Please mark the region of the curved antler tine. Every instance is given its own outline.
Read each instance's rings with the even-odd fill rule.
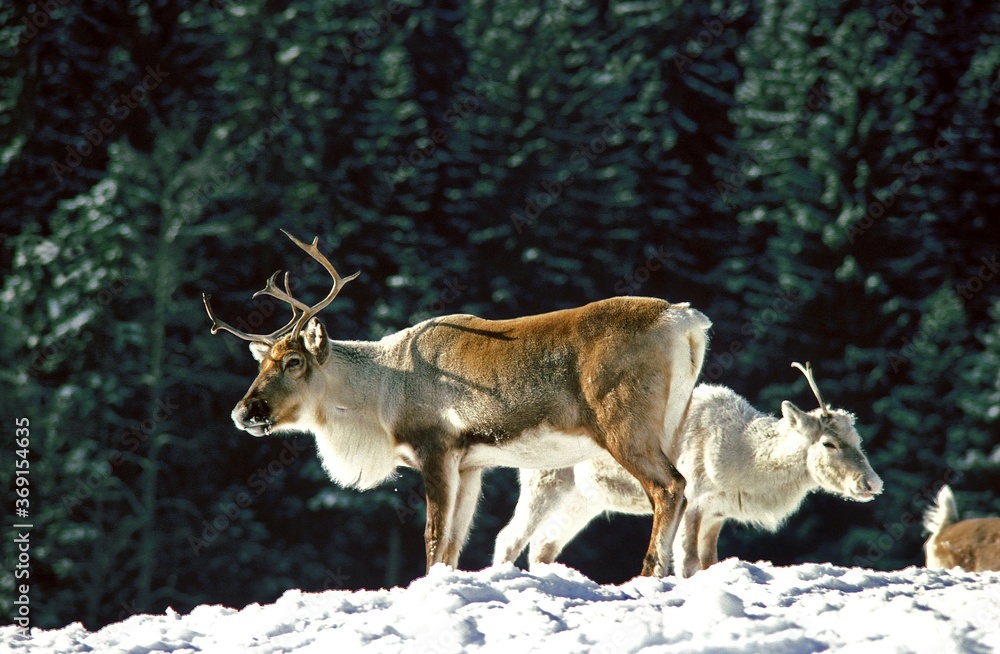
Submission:
[[[805,377],[819,404],[824,414],[829,414],[829,408],[823,400],[813,375],[810,362],[806,362],[805,366],[797,362],[793,362],[791,366],[801,371]]]
[[[290,276],[288,272],[284,272],[283,283],[284,289],[279,288],[277,281],[283,271],[277,271],[268,279],[264,288],[254,293],[252,297],[256,298],[261,295],[268,295],[290,305],[292,310],[292,318],[288,323],[276,331],[266,335],[249,334],[233,327],[216,318],[210,306],[210,296],[203,293],[203,300],[207,312],[212,321],[212,334],[216,333],[221,329],[229,332],[244,340],[274,345],[278,339],[290,332],[295,338],[311,318],[332,302],[344,285],[358,276],[360,271],[346,278],[340,276],[326,257],[319,251],[318,244],[319,240],[318,236],[308,245],[293,236],[285,230],[281,230],[299,247],[322,265],[333,276],[334,284],[327,296],[316,305],[310,306],[293,297],[290,286]]]
[[[276,341],[291,330],[293,328],[301,314],[296,304],[291,304],[292,314],[290,321],[280,328],[268,335],[268,337]],[[289,273],[285,271],[284,278],[284,285],[286,294],[291,298],[291,293],[289,281]]]
[[[291,296],[290,281],[290,273],[285,271],[283,282],[285,291],[287,295]],[[299,309],[293,303],[292,307],[293,317],[297,317],[299,314]]]
[[[288,292],[281,290],[276,284],[276,280],[283,271],[279,270],[274,273],[268,280],[264,288],[254,293],[252,297],[255,298],[261,295],[268,295],[291,305],[294,311],[296,309],[303,312],[309,309],[308,305],[296,299]],[[285,275],[285,286],[288,290],[288,272]]]
[[[295,244],[323,266],[333,278],[334,284],[327,296],[318,303],[310,307],[301,306],[303,312],[296,323],[292,332],[293,337],[297,336],[303,327],[320,311],[332,302],[346,283],[360,276],[360,271],[345,278],[341,277],[326,256],[321,253],[318,246],[319,236],[314,237],[312,243],[308,245],[285,230],[280,230]]]
[[[211,295],[203,293],[203,302],[210,319],[212,320],[211,333],[216,334],[220,329],[231,333],[244,340],[272,345],[274,344],[273,335],[260,335],[250,334],[237,329],[222,321],[216,318],[212,311],[210,304]]]

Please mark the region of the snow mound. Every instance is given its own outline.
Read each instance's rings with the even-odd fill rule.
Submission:
[[[637,578],[620,585],[601,586],[568,567],[553,563],[529,574],[508,564],[475,572],[455,571],[440,565],[405,588],[373,591],[287,592],[272,605],[251,605],[241,610],[203,604],[185,616],[169,610],[163,615],[137,615],[92,633],[77,623],[55,630],[33,630],[30,640],[18,638],[15,627],[0,627],[0,650],[19,652],[126,652],[136,654],[159,652],[421,652],[445,654],[463,652],[709,652],[716,653],[754,651],[784,654],[815,652],[1000,652],[1000,573],[972,573],[909,568],[891,573],[814,563],[785,567],[727,559],[689,579]]]

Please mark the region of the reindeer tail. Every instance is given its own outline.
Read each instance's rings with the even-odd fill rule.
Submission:
[[[935,504],[928,508],[924,515],[923,522],[924,528],[932,534],[937,534],[945,527],[958,521],[959,519],[957,507],[952,491],[948,485],[944,485],[939,491],[937,495]]]

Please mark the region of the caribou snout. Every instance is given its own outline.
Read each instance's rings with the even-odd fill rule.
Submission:
[[[269,435],[272,427],[272,422],[270,418],[270,409],[265,401],[257,399],[242,401],[232,410],[231,417],[236,427],[245,431],[256,437]]]
[[[883,488],[883,481],[872,471],[870,474],[862,476],[857,480],[855,487],[849,494],[852,499],[862,502],[867,502],[873,500],[875,496],[881,493]]]

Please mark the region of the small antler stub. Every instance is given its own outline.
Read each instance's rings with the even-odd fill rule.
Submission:
[[[823,400],[813,375],[810,362],[806,362],[805,366],[797,362],[792,362],[790,366],[796,368],[802,372],[806,379],[817,400],[824,415],[829,414],[829,409]]]

